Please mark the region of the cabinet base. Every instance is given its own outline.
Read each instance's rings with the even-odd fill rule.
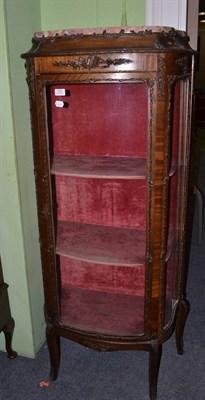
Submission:
[[[145,337],[125,337],[109,336],[97,334],[92,334],[75,330],[62,326],[57,323],[51,324],[50,320],[46,315],[47,325],[46,334],[48,347],[50,356],[51,369],[50,370],[50,380],[53,381],[57,379],[60,365],[60,336],[64,337],[90,348],[100,351],[125,350],[142,350],[149,351],[149,390],[150,400],[157,400],[157,384],[162,352],[162,343],[170,337],[173,331],[171,327],[167,335],[163,337],[163,341],[156,339],[150,340],[146,340]],[[184,298],[178,305],[176,312],[176,322],[175,327],[176,343],[177,349],[179,354],[183,354],[183,335],[185,324],[189,310],[189,302]]]

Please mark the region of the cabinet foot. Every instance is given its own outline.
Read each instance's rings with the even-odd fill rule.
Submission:
[[[2,331],[4,332],[6,345],[6,349],[8,358],[12,359],[16,358],[17,354],[12,348],[12,341],[13,333],[15,325],[14,319],[11,317]]]
[[[178,354],[182,355],[184,353],[183,346],[183,337],[184,329],[186,321],[189,311],[190,307],[189,302],[185,299],[180,302],[177,313],[176,322],[175,334],[176,336],[176,345],[178,353]]]
[[[150,400],[156,400],[157,396],[157,386],[158,376],[161,358],[162,352],[162,345],[159,345],[157,341],[155,339],[152,343],[152,348],[149,353],[149,386]]]
[[[59,370],[60,360],[60,340],[59,336],[57,336],[55,332],[55,328],[48,328],[47,326],[46,333],[46,337],[49,351],[50,359],[50,363],[51,367],[50,372],[50,380],[53,381],[57,379]]]

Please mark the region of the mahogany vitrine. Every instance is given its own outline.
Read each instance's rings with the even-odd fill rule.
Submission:
[[[55,380],[58,374],[60,359],[60,337],[63,336],[98,351],[119,350],[144,350],[150,352],[150,399],[156,399],[158,373],[163,342],[167,340],[175,329],[178,353],[183,353],[182,337],[189,306],[186,299],[185,286],[187,267],[185,261],[185,243],[189,156],[193,63],[193,52],[189,46],[186,33],[165,27],[133,27],[123,29],[117,28],[52,31],[35,33],[31,50],[22,56],[26,61],[30,101],[42,265],[44,283],[46,330],[51,363],[50,379]]]

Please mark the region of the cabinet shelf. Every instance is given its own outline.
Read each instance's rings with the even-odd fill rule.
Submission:
[[[82,331],[95,332],[107,334],[134,335],[142,333],[144,326],[144,297],[135,296],[82,289],[71,288],[68,286],[62,286],[61,307],[61,322],[63,325],[82,330]]]
[[[124,266],[95,263],[90,261],[88,262],[80,259],[76,259],[63,256],[59,256],[61,286],[66,286],[90,290],[125,294],[139,296],[144,296],[145,286],[145,265],[140,265]]]
[[[106,156],[102,157],[75,155],[64,155],[58,154],[54,156],[52,165],[51,172],[56,175],[61,175],[98,178],[109,178],[132,179],[146,179],[146,158],[122,157],[110,157]]]
[[[69,257],[71,258],[103,264],[121,265],[125,266],[142,265],[145,263],[145,252],[146,234],[145,230],[110,227],[106,226],[101,226],[63,221],[58,221],[56,253],[60,255]]]

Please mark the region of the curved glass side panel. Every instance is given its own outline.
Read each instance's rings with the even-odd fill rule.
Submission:
[[[188,108],[189,102],[189,80],[177,81],[174,89],[173,110],[173,122],[171,140],[171,154],[169,180],[169,186],[170,200],[168,214],[168,245],[166,263],[166,288],[165,311],[164,325],[168,324],[173,316],[173,309],[178,298],[180,281],[179,277],[181,276],[180,271],[182,268],[181,260],[182,260],[181,254],[183,250],[183,241],[185,217],[185,200],[184,183],[186,178],[187,158],[186,151],[187,153],[188,137],[187,131],[189,122]]]

